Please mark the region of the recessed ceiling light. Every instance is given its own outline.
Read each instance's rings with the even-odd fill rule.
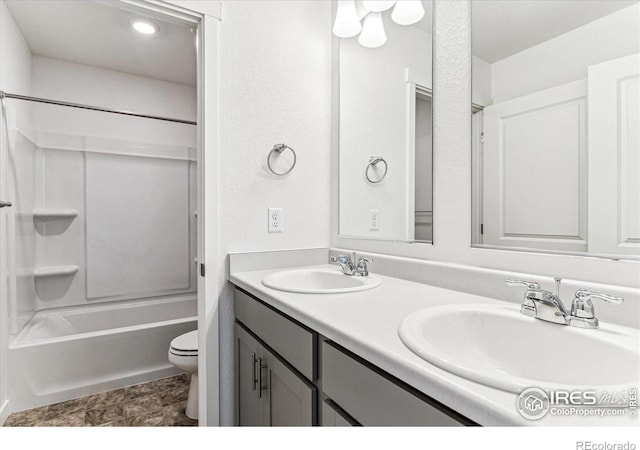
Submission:
[[[138,32],[146,35],[150,35],[155,34],[158,30],[158,26],[152,22],[142,19],[136,19],[131,22],[131,26]]]

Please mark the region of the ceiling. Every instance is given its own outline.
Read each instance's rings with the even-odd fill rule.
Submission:
[[[190,25],[137,13],[118,2],[102,2],[67,0],[63,1],[41,0],[5,0],[6,4],[34,55],[48,57],[192,86],[196,85],[196,36]],[[159,32],[151,36],[140,35],[129,26],[132,19],[146,17],[159,27]]]
[[[533,46],[548,40],[638,2],[637,0],[472,0],[472,32],[473,54],[490,63],[493,63]]]
[[[195,86],[196,82],[196,56],[195,35],[190,25],[149,17],[161,28],[155,36],[142,36],[130,28],[130,20],[141,15],[123,7],[121,2],[62,0],[5,0],[7,5],[33,54],[152,78]],[[567,32],[639,1],[637,0],[472,0],[472,15],[473,54],[492,63]],[[418,26],[430,29],[430,1],[424,0],[426,16]]]

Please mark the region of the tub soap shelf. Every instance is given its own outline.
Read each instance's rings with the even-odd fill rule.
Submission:
[[[34,218],[40,220],[68,219],[73,219],[78,216],[79,212],[75,209],[35,209],[33,213]]]
[[[63,266],[54,266],[42,267],[34,269],[34,275],[36,278],[40,278],[60,276],[67,276],[75,274],[79,271],[79,267],[76,265],[65,265]]]

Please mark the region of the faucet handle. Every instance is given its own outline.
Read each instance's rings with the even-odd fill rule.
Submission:
[[[330,258],[330,262],[337,262],[345,264],[348,264],[352,262],[350,255],[346,255],[331,256]]]
[[[367,258],[363,256],[360,256],[358,259],[358,264],[365,263],[371,263],[374,261],[371,259]]]
[[[538,282],[533,281],[516,280],[508,279],[504,281],[506,282],[506,284],[510,286],[517,286],[522,285],[526,286],[528,290],[540,290],[540,286]]]
[[[533,295],[541,295],[540,286],[538,282],[533,281],[517,280],[509,279],[505,280],[506,284],[510,286],[518,286],[522,285],[527,287],[527,291],[524,295],[523,302],[521,306],[521,313],[528,316],[533,317],[537,317],[537,309],[535,304],[532,298],[529,298]],[[537,291],[532,293],[531,291]]]
[[[573,301],[580,300],[585,301],[593,299],[598,299],[603,300],[609,303],[616,304],[621,304],[624,300],[624,298],[587,290],[585,289],[578,289],[575,294],[575,300]]]
[[[595,316],[595,311],[591,299],[599,299],[614,304],[620,304],[625,300],[621,297],[617,297],[584,289],[578,289],[575,294],[575,297],[571,305],[570,322],[571,325],[585,328],[598,328],[599,324],[598,320]]]

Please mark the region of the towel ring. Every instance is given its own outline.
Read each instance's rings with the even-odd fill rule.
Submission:
[[[268,155],[267,160],[267,165],[270,172],[277,176],[282,176],[287,174],[291,172],[295,166],[297,161],[297,157],[295,151],[290,147],[283,143],[281,144],[276,144],[271,150]],[[281,154],[286,149],[290,150],[293,155],[293,162],[290,168],[283,172],[278,172],[272,167],[271,162],[271,158],[274,153]]]
[[[380,183],[384,179],[387,174],[388,169],[388,165],[385,159],[381,157],[375,156],[371,156],[369,162],[365,170],[365,176],[368,181],[373,184]],[[376,180],[371,179],[369,175],[369,169],[381,162],[384,163],[384,172],[380,178]]]

